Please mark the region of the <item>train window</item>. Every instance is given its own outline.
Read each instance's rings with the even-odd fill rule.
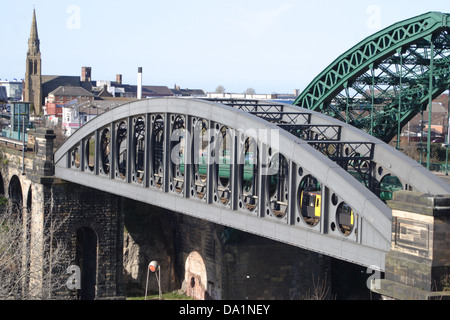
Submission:
[[[182,193],[184,187],[185,153],[186,145],[185,134],[186,136],[185,127],[185,120],[184,116],[176,115],[178,116],[172,115],[171,120],[171,124],[172,130],[170,147],[171,165],[171,190],[177,193]]]
[[[355,223],[355,215],[353,211],[350,206],[343,202],[338,207],[336,215],[336,219],[339,226],[340,231],[346,236],[348,236],[353,230]]]
[[[242,184],[241,190],[242,194],[243,206],[246,209],[251,212],[255,210],[257,205],[258,197],[258,148],[256,140],[252,138],[247,138],[244,144],[244,148],[242,154],[243,159],[240,171],[240,180]]]
[[[151,153],[152,171],[153,185],[158,189],[162,188],[164,180],[164,163],[165,145],[164,136],[165,124],[165,120],[162,115],[157,115],[152,120],[153,124],[151,142]]]
[[[316,226],[319,223],[321,214],[321,199],[322,195],[321,190],[321,185],[316,178],[310,175],[308,175],[302,179],[299,186],[298,195],[298,200],[299,206],[300,216],[297,220],[300,221],[300,217],[308,225],[312,227]]]
[[[193,129],[194,133],[193,140],[193,150],[194,172],[194,195],[200,199],[204,199],[206,194],[207,181],[208,177],[208,154],[208,146],[215,136],[210,136],[209,128],[209,124],[207,120],[202,119],[198,118],[193,118]]]
[[[389,175],[386,175],[381,179],[379,187],[379,196],[381,200],[385,201],[392,200],[393,193],[396,191],[402,190],[403,189],[403,185],[398,177]]]
[[[268,177],[268,184],[270,204],[271,210],[274,215],[275,216],[280,219],[285,217],[286,215],[288,204],[288,180],[289,164],[286,158],[281,154],[277,153],[271,158],[270,162],[269,167],[276,169],[274,173]]]
[[[233,138],[229,128],[222,126],[218,134],[215,149],[217,152],[215,162],[215,172],[218,183],[217,189],[218,198],[222,204],[228,204],[231,199],[231,187],[230,183],[231,179],[231,168],[232,146],[232,140]]]

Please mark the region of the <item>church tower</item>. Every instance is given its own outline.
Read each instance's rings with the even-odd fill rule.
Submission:
[[[43,101],[42,96],[42,79],[41,75],[42,65],[40,47],[40,41],[38,35],[36,16],[35,10],[33,10],[33,18],[31,28],[30,37],[28,43],[28,47],[26,69],[24,92],[24,102],[30,102],[34,108],[35,115],[41,114]]]

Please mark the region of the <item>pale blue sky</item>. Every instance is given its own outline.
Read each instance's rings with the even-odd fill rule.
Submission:
[[[138,67],[144,67],[144,84],[172,86],[176,83],[184,88],[198,88],[213,92],[218,85],[223,85],[230,92],[242,92],[251,87],[259,93],[290,93],[297,88],[302,90],[325,68],[338,56],[371,34],[396,22],[431,11],[450,12],[449,0],[408,1],[400,0],[343,1],[321,0],[310,1],[296,0],[173,0],[169,1],[139,0],[89,0],[22,0],[18,1],[2,0],[0,14],[1,32],[0,79],[24,78],[25,61],[33,8],[36,7],[43,62],[43,75],[80,75],[82,66],[91,66],[93,80],[115,80],[116,74],[122,74],[124,83],[136,84]]]

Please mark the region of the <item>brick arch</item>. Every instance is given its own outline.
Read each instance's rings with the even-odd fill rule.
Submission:
[[[76,222],[72,223],[70,223],[66,233],[65,232],[64,239],[65,243],[69,242],[74,235],[76,236],[77,231],[84,228],[92,229],[96,235],[99,247],[103,241],[104,241],[105,236],[101,226],[93,218],[89,218],[91,219],[81,220],[81,219]]]
[[[20,180],[17,176],[18,175],[13,175],[10,180],[8,188],[8,198],[10,199],[11,203],[12,206],[20,208],[23,206],[23,199],[24,199],[21,181]]]
[[[26,197],[26,201],[23,202],[26,203],[27,212],[31,212],[32,208],[32,196],[33,192],[32,189],[32,185],[30,185],[27,192]]]
[[[81,273],[81,289],[73,292],[71,294],[75,299],[84,300],[92,300],[97,298],[98,294],[97,285],[98,287],[98,278],[101,267],[98,254],[101,250],[103,239],[103,232],[93,219],[82,220],[72,223],[66,224],[67,227],[66,232],[62,233],[62,242],[66,244],[69,257],[69,264],[79,266]],[[90,263],[88,260],[94,261],[94,264]],[[95,260],[91,260],[93,256]],[[92,244],[94,240],[96,243]]]
[[[2,173],[0,171],[0,196],[4,196],[5,194],[4,181]]]
[[[185,265],[185,273],[186,293],[187,295],[196,299],[197,300],[207,300],[207,272],[206,267],[204,261],[202,257],[197,251],[192,251],[189,255],[186,260]]]
[[[23,204],[26,205],[27,201],[28,193],[30,187],[32,187],[33,183],[29,178],[29,176],[22,174],[22,169],[10,164],[22,160],[17,157],[13,156],[11,157],[7,157],[7,160],[3,160],[5,165],[1,166],[0,173],[0,196],[4,195],[6,198],[10,199],[10,191],[11,181],[15,180],[20,186]]]
[[[68,192],[67,197],[65,200],[72,205],[64,209],[65,213],[72,217],[70,223],[68,223],[64,235],[64,242],[66,243],[70,242],[72,237],[77,234],[77,230],[84,228],[90,228],[95,232],[97,237],[99,246],[105,241],[107,231],[105,226],[99,221],[100,217],[93,212],[91,206],[90,208],[91,203],[85,203],[84,200],[85,192],[84,187],[79,186],[78,189],[74,189],[70,186],[72,192]],[[74,210],[72,211],[71,206]]]
[[[78,228],[75,235],[76,241],[76,245],[75,260],[81,271],[81,289],[79,292],[79,299],[84,300],[94,300],[97,296],[97,289],[96,291],[99,266],[98,256],[99,246],[98,234],[95,230],[89,227]]]

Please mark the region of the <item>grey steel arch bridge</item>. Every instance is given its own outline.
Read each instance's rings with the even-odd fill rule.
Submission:
[[[71,136],[55,154],[55,177],[179,212],[230,227],[252,233],[363,265],[376,265],[384,269],[384,253],[390,249],[391,229],[391,211],[379,197],[383,191],[379,188],[386,176],[395,175],[401,182],[400,188],[440,194],[450,193],[450,187],[421,166],[379,140],[348,125],[318,113],[283,104],[268,104],[251,101],[232,101],[229,105],[205,100],[166,98],[139,101],[115,108],[88,123]]]
[[[101,115],[78,130],[55,153],[55,177],[186,214],[229,227],[269,238],[365,266],[377,265],[383,271],[385,254],[390,249],[391,235],[391,211],[386,204],[394,190],[410,190],[434,194],[450,194],[450,186],[420,165],[377,138],[355,127],[351,121],[340,121],[317,111],[306,103],[303,107],[279,103],[249,100],[206,100],[175,98],[159,98],[139,101],[120,106]],[[340,86],[337,73],[330,71],[324,81],[311,91],[309,86],[297,101],[312,101],[324,111],[325,101],[335,94]],[[360,63],[346,81],[364,73],[368,64]],[[386,60],[391,46],[378,44],[382,53],[378,57]],[[350,70],[348,62],[338,63],[338,70]],[[334,81],[335,92],[325,87],[326,81]],[[413,93],[402,86],[402,99]],[[447,26],[448,16],[442,15],[441,24]],[[415,21],[407,30],[416,30]],[[336,104],[329,104],[329,109],[336,110]],[[347,116],[351,109],[346,107]]]

